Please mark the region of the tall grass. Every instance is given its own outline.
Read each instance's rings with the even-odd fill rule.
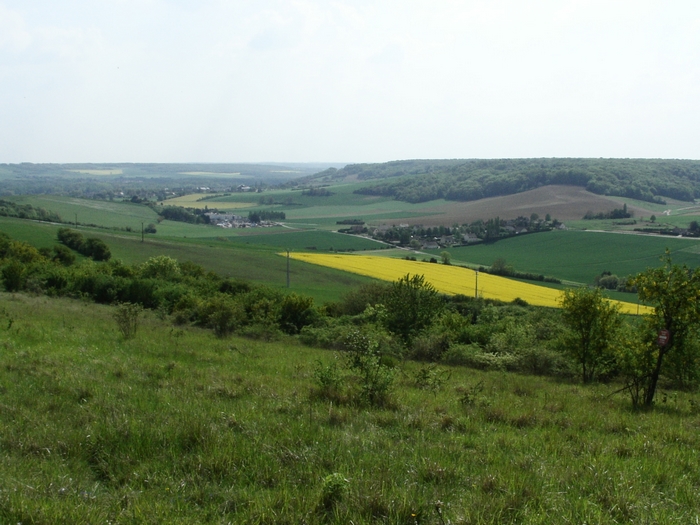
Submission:
[[[697,395],[669,392],[654,412],[631,412],[628,400],[611,394],[614,386],[562,384],[543,378],[452,368],[437,389],[426,389],[419,379],[423,365],[406,362],[397,367],[393,403],[377,408],[310,395],[315,386],[314,369],[336,361],[333,353],[303,347],[291,338],[270,344],[238,338],[217,339],[210,332],[175,328],[147,312],[134,339],[122,338],[109,308],[75,301],[0,294],[0,523],[494,523],[691,523],[700,515],[699,413]]]

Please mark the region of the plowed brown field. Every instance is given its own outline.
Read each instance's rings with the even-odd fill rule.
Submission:
[[[617,207],[622,207],[622,202],[613,197],[607,197],[591,193],[579,186],[556,186],[552,185],[508,196],[488,198],[469,202],[446,202],[437,210],[441,214],[408,218],[400,221],[411,225],[418,224],[428,225],[437,224],[467,223],[480,219],[488,219],[497,216],[506,219],[530,215],[535,212],[542,217],[549,213],[552,217],[561,221],[580,220],[590,210],[596,213],[609,211]],[[629,207],[638,215],[650,215],[650,211],[641,208]]]

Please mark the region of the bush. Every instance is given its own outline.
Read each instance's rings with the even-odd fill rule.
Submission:
[[[15,292],[21,290],[24,284],[24,265],[17,261],[13,260],[7,264],[2,269],[2,275],[3,281],[6,291],[11,292]]]
[[[191,293],[187,293],[179,298],[177,302],[173,305],[172,312],[175,324],[180,325],[186,324],[191,322],[198,321],[200,317],[200,310],[203,305],[203,301]],[[206,320],[205,320],[199,324],[206,325]]]
[[[419,336],[414,339],[411,349],[411,358],[423,361],[439,361],[444,353],[450,348],[450,338],[448,333],[435,333],[431,332]]]
[[[234,332],[237,328],[243,324],[245,315],[241,305],[228,297],[222,295],[218,295],[206,301],[203,306],[201,316],[205,321],[206,326],[213,329],[217,337],[225,337]]]
[[[265,287],[258,287],[243,295],[240,299],[245,311],[247,322],[251,324],[264,324],[279,325],[280,308],[283,298],[282,294],[278,291]]]
[[[575,372],[575,368],[572,362],[564,355],[560,352],[545,348],[532,347],[519,352],[517,367],[518,371],[539,375],[543,375],[565,377],[572,377]]]
[[[474,354],[481,353],[482,351],[480,346],[476,344],[454,344],[448,348],[448,350],[443,353],[441,357],[441,362],[446,364],[453,365],[469,366],[473,361]]]
[[[96,261],[108,261],[111,257],[111,253],[107,245],[101,240],[97,238],[89,238],[85,240],[82,234],[68,228],[60,228],[57,233],[57,237],[60,242],[66,246]]]
[[[311,396],[340,403],[346,400],[342,394],[344,379],[343,375],[336,361],[325,366],[319,361],[317,361],[313,374],[316,386]]]
[[[386,307],[385,325],[388,330],[398,336],[409,346],[413,339],[420,331],[429,326],[444,308],[444,301],[433,285],[425,281],[424,276],[408,274],[391,285],[384,303]]]
[[[500,354],[485,352],[478,345],[473,344],[469,345],[453,345],[443,356],[442,362],[446,364],[461,365],[481,370],[507,370],[512,371],[518,369],[519,361],[519,356],[508,353],[500,353]]]
[[[85,255],[90,257],[96,261],[108,261],[111,257],[111,252],[108,246],[101,240],[97,238],[88,238],[84,244],[81,251]]]
[[[61,264],[65,266],[70,266],[75,262],[76,256],[66,246],[60,245],[55,245],[53,248],[52,260]]]
[[[395,371],[385,363],[379,350],[379,343],[359,331],[356,330],[347,335],[345,345],[349,353],[347,360],[347,365],[350,370],[354,371],[359,375],[360,387],[360,401],[371,406],[385,406],[389,403],[391,390],[393,386],[395,377]]]
[[[431,391],[435,396],[442,387],[444,383],[450,379],[451,375],[449,370],[440,369],[436,364],[430,364],[419,369],[415,374],[415,384],[417,388]]]
[[[299,333],[303,327],[312,324],[318,314],[313,305],[313,298],[292,293],[284,298],[281,304],[279,322],[280,327],[285,333],[293,335]]]
[[[129,303],[121,303],[115,308],[114,317],[120,332],[125,339],[130,339],[135,336],[139,323],[139,318],[143,309],[140,305]]]
[[[358,315],[364,312],[368,306],[374,306],[378,304],[383,304],[386,296],[390,287],[389,285],[381,283],[369,283],[362,286],[345,294],[339,303],[337,309],[340,314],[349,315]]]
[[[141,267],[141,275],[146,278],[154,278],[166,280],[174,279],[180,275],[180,269],[176,260],[166,255],[159,255],[161,256],[150,257]]]
[[[268,342],[278,340],[281,338],[282,334],[276,325],[268,323],[254,323],[241,327],[238,331],[239,335],[249,338]]]

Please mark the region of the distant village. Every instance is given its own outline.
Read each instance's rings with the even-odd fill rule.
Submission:
[[[250,218],[252,217],[233,214],[211,212],[203,214],[209,218],[209,223],[222,228],[244,228],[271,227],[279,225],[278,222],[270,220],[263,220],[255,221]]]
[[[440,226],[424,228],[420,225],[401,224],[397,225],[384,225],[376,227],[368,227],[362,220],[354,220],[338,221],[339,225],[349,226],[338,231],[344,233],[363,235],[398,246],[429,250],[461,246],[508,237],[558,229],[566,229],[563,224],[547,215],[544,219],[540,219],[538,215],[533,213],[530,217],[519,217],[515,219],[503,220],[497,217],[486,221],[479,220],[467,225],[455,225],[451,227]]]

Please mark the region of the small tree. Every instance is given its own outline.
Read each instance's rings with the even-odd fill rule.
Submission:
[[[566,290],[561,301],[562,317],[570,332],[564,336],[565,351],[571,355],[581,367],[581,376],[584,383],[591,382],[603,371],[611,366],[614,361],[614,345],[622,322],[618,307],[606,299],[599,288],[590,289],[584,287]]]
[[[451,263],[451,254],[447,251],[442,251],[440,255],[441,256],[442,264],[446,265],[450,265]]]
[[[430,283],[426,282],[423,275],[412,275],[408,274],[397,281],[393,283],[386,296],[385,303],[387,314],[384,321],[387,329],[400,337],[409,346],[416,334],[431,324],[432,320],[439,315],[444,307],[443,300],[436,290]]]
[[[672,264],[670,253],[667,249],[663,260],[665,264],[659,268],[646,270],[633,278],[632,283],[637,287],[640,300],[654,303],[654,313],[647,318],[645,344],[643,351],[648,357],[643,362],[644,366],[638,369],[636,377],[630,379],[641,392],[639,402],[648,407],[652,405],[658,381],[663,369],[666,357],[670,356],[680,363],[694,363],[693,359],[679,359],[696,350],[694,339],[700,327],[700,270]],[[664,329],[665,340],[658,340],[657,335]]]

